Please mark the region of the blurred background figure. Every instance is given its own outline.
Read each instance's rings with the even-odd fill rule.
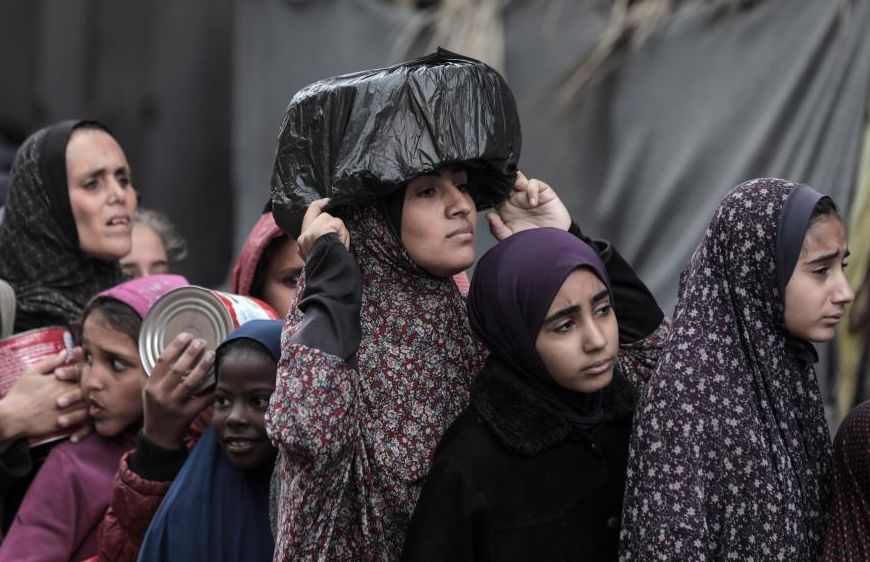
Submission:
[[[158,211],[140,208],[134,216],[134,221],[132,231],[131,250],[121,261],[121,266],[125,275],[132,278],[169,273],[172,265],[184,259],[187,254],[187,245],[185,239],[180,236],[175,227],[165,214]]]
[[[7,197],[9,181],[14,157],[18,147],[25,139],[27,135],[18,127],[9,123],[0,124],[0,224],[3,220],[5,202]]]
[[[258,298],[271,306],[281,318],[285,317],[295,293],[304,264],[299,254],[296,240],[284,233],[275,222],[269,205],[250,231],[233,269],[230,289],[232,293]]]

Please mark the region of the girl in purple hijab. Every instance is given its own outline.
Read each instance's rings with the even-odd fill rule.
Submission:
[[[844,226],[831,200],[807,186],[776,179],[756,179],[736,187],[719,205],[703,238],[683,272],[673,328],[636,417],[632,436],[621,541],[621,561],[816,561],[821,557],[830,486],[831,443],[812,363],[817,359],[811,342],[829,341],[853,294],[842,271],[847,253]]]
[[[608,247],[599,247],[609,258],[607,269],[595,249],[571,233],[556,228],[539,228],[515,233],[484,255],[476,267],[467,303],[471,327],[489,349],[490,356],[472,387],[472,403],[451,426],[444,438],[417,505],[405,544],[403,560],[518,560],[616,560],[621,507],[631,421],[638,394],[635,386],[648,377],[667,329],[655,300],[627,265]],[[615,310],[625,311],[625,320]]]

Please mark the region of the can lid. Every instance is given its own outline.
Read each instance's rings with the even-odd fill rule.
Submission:
[[[176,336],[183,332],[190,333],[193,337],[203,339],[206,343],[206,349],[214,350],[227,336],[233,329],[232,318],[225,305],[211,290],[196,286],[185,286],[171,290],[160,298],[151,308],[143,320],[139,338],[139,351],[143,367],[150,376],[161,353]]]

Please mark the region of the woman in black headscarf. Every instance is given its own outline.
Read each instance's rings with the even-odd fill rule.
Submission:
[[[8,282],[16,293],[15,333],[51,325],[67,326],[77,320],[86,304],[94,295],[119,283],[122,276],[118,260],[130,251],[132,218],[137,204],[137,196],[131,185],[129,166],[122,149],[104,126],[94,121],[67,120],[40,130],[29,137],[19,149],[14,160],[4,220],[0,228],[0,278]],[[47,453],[49,445],[31,451],[25,438],[42,435],[57,428],[73,426],[86,419],[75,368],[61,369],[61,374],[73,375],[69,382],[28,371],[0,402],[0,534],[9,525],[33,475]],[[61,363],[47,358],[49,373]]]
[[[15,332],[51,325],[70,325],[93,295],[120,282],[122,278],[118,260],[129,252],[132,215],[136,210],[137,197],[131,183],[129,166],[122,149],[104,126],[94,121],[67,120],[40,130],[29,137],[18,151],[13,165],[4,220],[0,228],[0,277],[12,286],[16,294]]]

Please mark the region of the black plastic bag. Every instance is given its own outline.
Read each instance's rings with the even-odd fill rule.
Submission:
[[[388,68],[369,70],[319,81],[302,89],[291,100],[280,130],[272,185],[273,213],[278,224],[291,236],[298,236],[303,216],[310,202],[323,197],[331,197],[330,207],[369,204],[373,199],[391,193],[416,176],[448,164],[462,162],[469,166],[470,191],[479,209],[495,206],[507,196],[514,182],[521,148],[521,130],[514,97],[502,76],[482,62],[440,49],[436,53]]]

